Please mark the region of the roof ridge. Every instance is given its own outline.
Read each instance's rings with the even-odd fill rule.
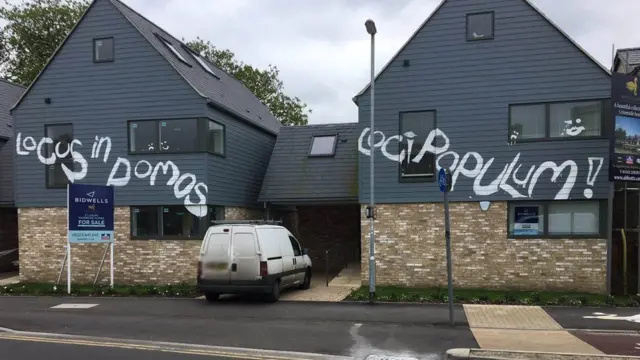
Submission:
[[[11,85],[25,89],[26,89],[26,86],[19,84],[9,80],[2,76],[0,76],[0,81],[3,82],[7,83],[7,84]]]

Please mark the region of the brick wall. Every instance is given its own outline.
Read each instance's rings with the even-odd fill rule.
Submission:
[[[298,238],[302,246],[309,249],[309,255],[313,263],[314,269],[326,269],[326,250],[330,250],[329,259],[331,269],[340,270],[348,260],[357,261],[357,253],[356,253],[360,237],[359,218],[359,205],[332,205],[298,206],[298,228],[300,234]]]
[[[129,239],[130,229],[130,213],[128,207],[116,207],[115,212],[115,232],[116,240],[114,256],[115,282],[121,284],[162,284],[186,282],[195,283],[197,261],[201,240],[133,240]],[[22,281],[55,282],[63,262],[66,240],[66,208],[20,208],[18,214],[20,265],[20,276]],[[72,249],[72,282],[77,283],[92,283],[99,267],[106,245],[94,244],[73,244]],[[230,220],[243,219],[258,219],[263,216],[260,209],[233,208],[229,207],[225,209],[225,217]],[[100,282],[107,283],[109,279],[109,257],[108,255],[100,277]],[[66,282],[66,269],[61,281]]]
[[[481,211],[478,202],[450,203],[453,273],[454,286],[468,288],[579,291],[606,293],[606,255],[607,241],[603,239],[541,239],[521,240],[507,239],[507,202],[492,202],[488,212]],[[377,204],[376,237],[376,280],[378,284],[426,287],[447,286],[444,228],[444,212],[442,203],[423,204]],[[361,211],[362,241],[362,279],[365,284],[368,277],[368,222],[362,205]]]

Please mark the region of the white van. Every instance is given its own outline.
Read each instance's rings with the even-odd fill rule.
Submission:
[[[215,221],[207,231],[201,245],[197,276],[197,285],[208,301],[216,301],[221,294],[244,294],[248,293],[263,294],[268,301],[278,301],[281,290],[295,286],[305,290],[310,287],[312,263],[308,255],[308,250],[302,248],[296,238],[284,227],[273,221],[254,221]]]

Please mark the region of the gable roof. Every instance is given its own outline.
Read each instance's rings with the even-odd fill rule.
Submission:
[[[558,26],[554,22],[529,0],[521,0],[537,12],[545,20],[579,50],[606,73],[610,76],[612,72],[591,55]],[[442,0],[441,2],[427,18],[382,68],[375,77],[374,80],[375,82],[381,74],[387,69],[400,54],[412,41],[436,14],[448,0]],[[357,104],[357,98],[365,93],[370,88],[370,82],[365,85],[365,87],[352,98],[352,101]]]
[[[93,5],[99,1],[109,1],[171,65],[199,95],[208,100],[208,104],[233,114],[273,134],[277,134],[282,125],[276,117],[272,115],[268,109],[244,84],[202,57],[200,58],[215,72],[215,78],[203,68],[192,55],[193,50],[189,49],[185,44],[119,0],[93,0],[90,5],[70,32],[49,59],[39,74],[11,109],[12,110],[17,107],[54,58],[83,20]],[[187,60],[188,64],[178,59],[164,43],[155,34],[159,35],[171,43],[178,52]]]
[[[8,81],[4,79],[0,78],[0,139],[8,139],[13,137],[13,119],[9,112],[9,109],[14,102],[22,95],[25,90],[25,87]]]
[[[358,153],[357,146],[358,136],[358,123],[344,123],[342,124],[332,124],[283,127],[277,138],[268,168],[264,178],[258,201],[287,205],[301,203],[358,202]],[[337,135],[335,151],[335,156],[319,157],[309,157],[313,136]]]
[[[640,48],[628,48],[624,49],[618,49],[615,56],[613,69],[616,69],[622,62],[626,63],[628,58],[628,63],[627,65],[631,67],[630,71],[637,70],[636,68],[640,66]]]

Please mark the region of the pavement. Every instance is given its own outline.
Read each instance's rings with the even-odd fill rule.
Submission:
[[[287,352],[295,352],[297,359],[311,358],[312,354],[360,359],[373,355],[389,358],[441,359],[449,348],[477,348],[497,350],[512,350],[640,356],[640,309],[539,307],[533,306],[471,305],[455,306],[455,327],[450,326],[447,305],[405,304],[375,304],[284,301],[271,304],[244,299],[233,299],[216,303],[193,299],[22,297],[0,297],[0,327],[19,331],[87,336],[97,339],[124,339],[153,342],[176,342],[186,344],[281,352],[279,359],[287,358]],[[0,333],[0,354],[6,348],[18,355],[22,351],[12,332]],[[137,351],[129,348],[112,351]]]

